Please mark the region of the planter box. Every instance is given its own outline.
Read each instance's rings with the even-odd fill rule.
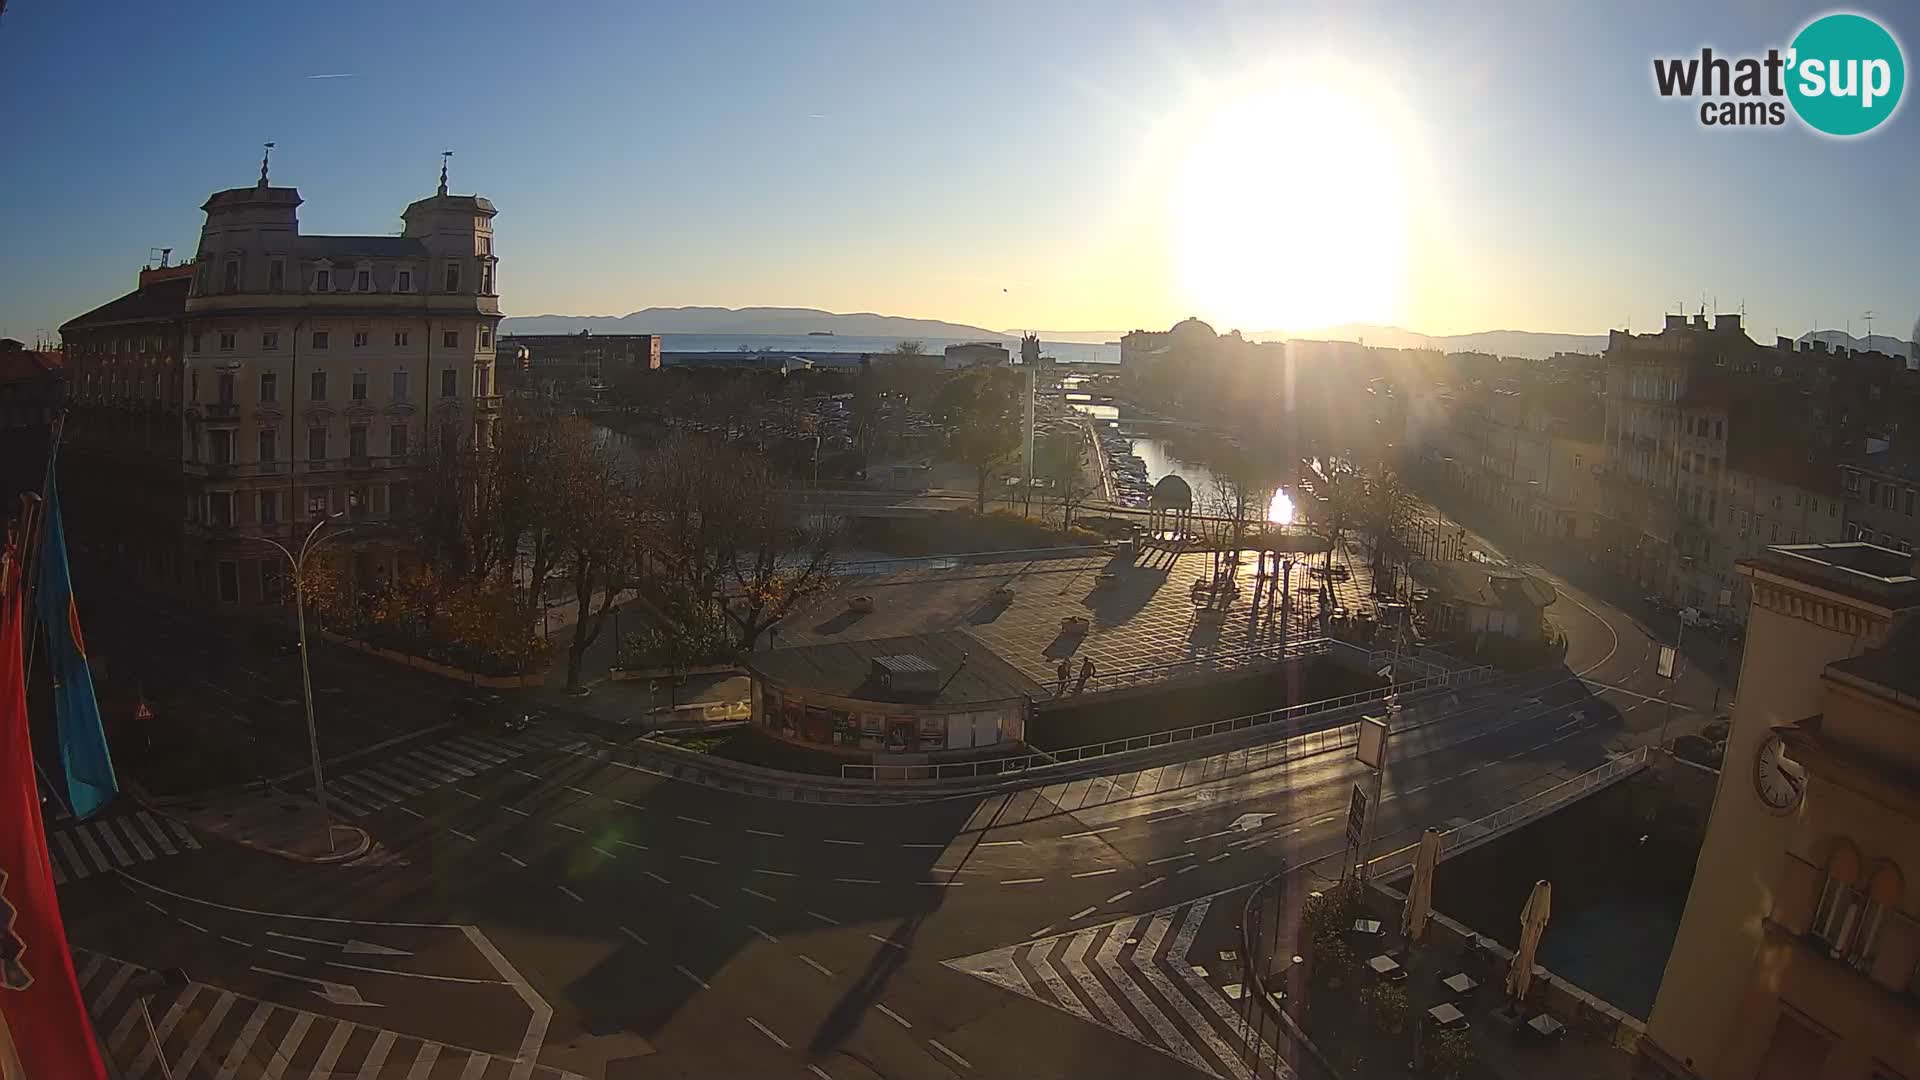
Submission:
[[[1007,586],[997,586],[990,594],[990,598],[993,602],[1002,603],[1012,602],[1016,591]]]
[[[318,636],[354,650],[471,685],[493,689],[512,689],[544,685],[544,674],[535,674],[504,676],[490,676],[467,671],[408,654],[375,646],[360,640],[346,637],[329,631],[317,630]]]
[[[847,606],[849,611],[857,613],[871,613],[874,609],[874,601],[871,596],[862,595],[849,598]]]
[[[646,680],[669,677],[730,673],[745,674],[744,669],[734,664],[712,664],[708,665],[693,665],[685,667],[609,668],[610,681],[623,681]]]

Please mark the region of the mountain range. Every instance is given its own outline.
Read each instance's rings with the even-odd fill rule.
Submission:
[[[775,307],[726,308],[722,307],[654,307],[619,316],[583,316],[548,314],[503,319],[502,334],[633,333],[792,336],[829,333],[848,337],[914,339],[1018,339],[1022,330],[997,331],[952,322],[868,313],[837,313],[811,308]],[[1352,323],[1304,331],[1253,331],[1242,334],[1250,340],[1269,341],[1296,339],[1358,342],[1388,348],[1428,348],[1448,352],[1480,352],[1544,360],[1557,352],[1598,353],[1605,349],[1608,336],[1508,330],[1434,336],[1391,326]],[[1913,344],[1885,334],[1858,339],[1842,331],[1826,330],[1803,334],[1800,340],[1819,339],[1834,345],[1912,356]],[[1115,342],[1127,332],[1118,330],[1038,331],[1042,341]]]

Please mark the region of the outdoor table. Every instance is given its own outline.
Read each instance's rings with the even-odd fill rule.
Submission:
[[[1382,934],[1382,923],[1379,919],[1356,919],[1352,927],[1355,932],[1372,935]]]
[[[1381,954],[1371,958],[1366,964],[1378,975],[1385,978],[1394,979],[1405,978],[1405,971],[1392,956]]]
[[[1456,994],[1468,994],[1478,986],[1478,982],[1464,972],[1460,972],[1443,979],[1443,985]]]
[[[1464,1026],[1466,1022],[1466,1015],[1452,1003],[1443,1003],[1426,1010],[1435,1022],[1442,1027]]]
[[[1539,1035],[1545,1038],[1552,1038],[1561,1034],[1564,1030],[1564,1025],[1549,1014],[1542,1013],[1533,1017],[1527,1022],[1527,1026]]]

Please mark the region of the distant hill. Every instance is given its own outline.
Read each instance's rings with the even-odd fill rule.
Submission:
[[[1397,327],[1365,324],[1346,324],[1313,331],[1279,332],[1257,332],[1245,335],[1256,340],[1283,340],[1288,339],[1354,341],[1373,346],[1392,348],[1428,348],[1448,352],[1479,352],[1497,355],[1544,359],[1558,352],[1597,354],[1605,350],[1608,336],[1508,330],[1497,330],[1455,335],[1431,336]]]
[[[501,334],[560,334],[581,332],[737,335],[803,335],[822,331],[851,337],[952,338],[1001,338],[1001,334],[978,327],[933,320],[865,313],[835,313],[817,309],[781,307],[754,307],[735,309],[719,307],[648,308],[622,316],[537,315],[503,319]]]
[[[1920,357],[1920,345],[1888,335],[1878,334],[1857,338],[1846,332],[1837,330],[1822,330],[1805,333],[1795,340],[1802,342],[1816,340],[1824,342],[1830,347],[1850,348],[1855,350],[1878,351],[1891,355],[1911,359]],[[1916,336],[1920,338],[1920,326],[1916,326]]]

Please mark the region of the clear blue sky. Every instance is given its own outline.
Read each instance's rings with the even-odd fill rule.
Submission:
[[[653,305],[795,305],[943,318],[997,328],[1097,329],[1162,326],[1191,312],[1246,329],[1297,328],[1361,317],[1437,334],[1501,328],[1588,332],[1653,325],[1673,301],[1746,304],[1756,334],[1793,333],[1878,311],[1876,330],[1906,335],[1920,307],[1919,113],[1911,101],[1872,137],[1835,142],[1799,128],[1702,128],[1694,105],[1656,97],[1651,57],[1780,47],[1819,8],[1791,3],[1650,4],[1325,5],[1075,2],[664,4],[121,2],[14,0],[0,21],[0,122],[8,165],[0,174],[0,334],[29,338],[129,288],[150,246],[192,251],[207,194],[252,182],[262,140],[276,140],[274,182],[300,188],[306,232],[389,232],[406,202],[431,192],[440,149],[454,148],[453,187],[493,198],[508,312],[620,313]],[[1312,120],[1329,85],[1341,117],[1358,107],[1366,137],[1326,136]],[[1892,27],[1915,64],[1920,14],[1888,2],[1860,9]]]

